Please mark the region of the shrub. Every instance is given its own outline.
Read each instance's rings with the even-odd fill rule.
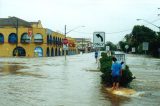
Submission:
[[[102,72],[101,79],[102,79],[102,83],[107,85],[110,86],[112,85],[112,81],[111,70],[112,60],[112,56],[107,56],[107,55],[106,53],[102,53],[101,56],[103,58],[100,58],[100,67],[101,65],[100,70]],[[134,79],[131,71],[130,71],[128,66],[126,65],[124,69],[122,70],[122,74],[120,82],[121,87],[122,86],[128,86],[130,82]]]

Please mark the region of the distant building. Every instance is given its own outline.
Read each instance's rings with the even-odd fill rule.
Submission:
[[[65,37],[64,35],[46,28],[43,28],[41,21],[35,22],[28,22],[22,19],[15,17],[9,17],[7,18],[0,18],[0,56],[8,57],[13,56],[24,56],[31,57],[54,56],[59,56],[64,55],[63,45],[62,42]],[[72,38],[68,38],[69,40],[69,44],[71,41],[71,43],[68,49],[67,53],[75,54],[76,52],[76,47],[71,45],[75,45],[75,40]]]
[[[78,53],[83,52],[83,53],[90,52],[91,52],[92,48],[93,48],[92,45],[91,38],[75,38],[76,42],[76,46],[77,50]]]

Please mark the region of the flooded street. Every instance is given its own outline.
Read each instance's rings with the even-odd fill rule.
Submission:
[[[131,83],[131,87],[137,91],[136,95],[128,97],[118,96],[109,94],[105,92],[100,82],[100,77],[101,73],[96,71],[97,65],[95,61],[93,52],[88,54],[69,56],[67,56],[67,62],[64,57],[58,57],[46,58],[48,57],[40,58],[0,58],[0,106],[136,106],[159,106],[160,104],[160,59],[148,58],[140,56],[132,55],[127,55],[127,62],[132,72],[137,78]]]

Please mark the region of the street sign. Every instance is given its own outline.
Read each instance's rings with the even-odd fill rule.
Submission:
[[[127,45],[125,45],[125,49],[128,49],[130,47]]]
[[[96,47],[104,47],[105,43],[105,32],[94,32],[93,35],[93,46]]]
[[[32,28],[28,28],[28,36],[31,37],[33,33],[33,32]]]
[[[110,50],[110,46],[106,46],[106,51],[109,51]]]
[[[63,44],[66,44],[64,45],[68,44],[68,39],[66,38],[63,39]]]
[[[114,55],[118,62],[125,62],[125,54],[120,52],[117,52],[116,54],[116,51]]]
[[[132,47],[132,51],[134,54],[135,50],[135,47]]]
[[[143,50],[146,50],[144,51],[148,50],[149,44],[148,42],[143,42]]]

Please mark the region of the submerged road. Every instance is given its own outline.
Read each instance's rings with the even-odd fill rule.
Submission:
[[[95,70],[97,68],[97,64],[94,58],[94,53],[90,53],[86,54],[80,55],[67,56],[67,62],[64,57],[54,57],[46,58],[48,57],[38,58],[0,58],[0,106],[136,106],[150,106],[154,105],[155,106],[160,104],[159,99],[160,101],[160,79],[158,79],[160,76],[160,59],[149,58],[140,56],[131,55],[127,55],[127,62],[132,72],[132,73],[138,78],[131,83],[131,87],[137,91],[137,95],[130,97],[126,97],[107,94],[100,83],[100,77],[101,73]]]

